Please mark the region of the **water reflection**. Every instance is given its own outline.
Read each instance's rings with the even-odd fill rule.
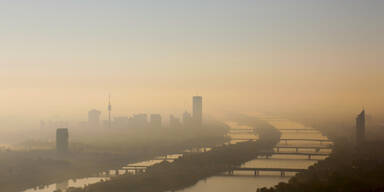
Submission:
[[[263,172],[258,176],[254,176],[254,171],[235,171],[233,176],[225,173],[200,181],[195,185],[179,192],[210,192],[214,191],[229,192],[237,191],[248,192],[254,192],[257,188],[273,186],[280,182],[288,181],[289,177],[294,176],[295,173],[286,173],[285,177],[281,177],[279,172]],[[113,176],[127,174],[135,174],[144,172],[147,167],[160,163],[165,160],[171,162],[184,155],[182,154],[172,154],[157,157],[151,160],[144,161],[127,165],[117,170],[110,170],[105,172],[99,173],[97,177],[91,177],[75,180],[69,180],[64,182],[26,190],[23,192],[52,192],[59,189],[64,192],[69,187],[82,187],[109,179]],[[272,156],[267,159],[262,157],[245,163],[242,167],[255,168],[290,168],[305,169],[312,165],[319,160],[326,158],[326,156],[314,156],[309,160],[307,155],[282,155],[278,154]],[[247,140],[256,140],[260,137],[252,131],[240,131],[247,129],[253,130],[252,127],[241,125],[235,122],[226,122],[235,131],[230,133],[231,140],[228,144],[234,144],[239,142],[243,142]],[[282,133],[282,138],[291,139],[309,138],[312,139],[328,139],[319,132],[306,132],[290,131],[284,130]],[[269,119],[270,124],[279,129],[290,129],[294,128],[303,129],[311,129],[295,122],[281,119]],[[330,144],[332,142],[306,141],[283,141],[278,145],[291,146],[316,146]],[[322,149],[318,150],[312,149],[299,149],[303,153],[307,152],[314,153],[330,153],[331,149]],[[188,149],[183,153],[194,152],[206,152],[212,149],[207,147]],[[281,148],[278,152],[297,152],[295,148]]]
[[[56,190],[60,190],[63,192],[64,192],[70,187],[84,187],[87,185],[92,184],[110,179],[107,177],[87,177],[89,178],[85,178],[73,180],[69,180],[62,182],[54,184],[43,186],[41,186],[23,191],[26,192],[52,192]]]
[[[233,175],[227,175],[226,173],[222,173],[222,175],[215,176],[199,182],[195,185],[178,192],[209,192],[213,191],[228,192],[236,191],[249,192],[254,192],[258,188],[274,186],[280,182],[286,182],[296,173],[286,173],[285,177],[281,177],[279,172],[272,172],[264,171],[257,176],[254,175],[254,171],[234,171]],[[317,162],[319,160],[326,158],[326,156],[313,156],[309,161],[308,156],[302,155],[273,155],[267,159],[265,158],[259,158],[245,163],[240,167],[253,168],[282,168],[305,169]],[[315,131],[292,131],[282,130],[282,138],[291,139],[298,139],[302,138],[315,139],[329,139],[320,133]],[[269,119],[269,123],[278,129],[312,129],[301,124],[287,120],[281,119]],[[283,141],[278,145],[291,146],[304,146],[308,147],[312,146],[316,147],[320,145],[327,146],[324,144],[333,144],[330,142],[306,141]],[[330,153],[332,149],[322,149],[318,150],[314,149],[300,149],[297,152],[295,148],[280,148],[279,152],[326,153]],[[230,136],[236,139],[257,139],[257,135],[251,134],[234,134]],[[233,129],[243,129],[244,127],[234,123],[227,123]],[[235,142],[242,142],[238,140]]]
[[[205,180],[199,181],[195,186],[179,191],[182,192],[213,192],[217,191],[224,192],[232,192],[236,191],[247,192],[254,192],[256,188],[266,187],[270,187],[274,185],[279,182],[284,182],[288,181],[289,177],[271,176],[266,176],[256,177],[252,175],[246,176],[217,176],[211,177]]]

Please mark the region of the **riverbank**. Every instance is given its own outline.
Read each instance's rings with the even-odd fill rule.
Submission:
[[[281,182],[289,182],[287,181],[297,173],[287,173],[282,177],[280,172],[268,171],[260,171],[256,177],[254,171],[234,171],[233,174],[223,173],[201,180],[196,184],[183,190],[179,190],[176,192],[210,192],[214,191],[227,192],[239,191],[246,192],[255,192],[257,189],[265,187],[272,187]],[[254,159],[241,165],[244,168],[280,168],[303,169],[307,169],[318,161],[327,157],[323,156],[316,156],[309,160],[307,156],[295,155],[276,155],[271,156],[269,159],[261,158]],[[311,127],[307,127],[301,123],[277,117],[264,117],[270,126],[272,126],[279,130],[283,130],[295,128],[302,129],[312,129]],[[328,139],[318,132],[314,131],[310,133],[305,132],[281,131],[281,138],[291,138],[324,139]],[[257,127],[256,125],[261,123],[255,122],[254,118],[242,118],[235,119],[242,122],[230,127],[232,129],[241,128],[249,128],[250,123],[251,124],[255,125],[251,127]],[[293,146],[319,146],[319,143],[315,141],[289,141],[288,143],[280,142],[280,146],[288,145]],[[314,149],[299,149],[300,152],[316,152]],[[295,152],[295,149],[280,149],[281,152]],[[325,153],[329,153],[332,151],[328,149],[322,149],[318,152]],[[245,123],[248,127],[238,126]],[[250,136],[244,135],[244,138]],[[234,135],[234,137],[238,137],[238,135]]]
[[[384,145],[384,141],[368,142],[358,148],[354,147],[353,143],[343,140],[337,140],[332,154],[326,159],[317,163],[309,168],[306,172],[298,174],[290,179],[288,183],[281,183],[271,188],[263,188],[257,191],[260,192],[286,192],[309,191],[325,191],[354,192],[378,192],[384,191],[384,185],[383,181],[384,177],[384,155],[382,152],[382,146]]]
[[[183,157],[176,160],[172,163],[165,162],[149,167],[144,174],[136,175],[126,175],[112,178],[111,180],[91,185],[83,189],[72,189],[71,192],[86,192],[84,191],[100,192],[115,191],[113,192],[134,191],[149,192],[160,191],[172,191],[182,189],[192,185],[200,180],[214,175],[218,173],[227,171],[236,166],[240,166],[242,164],[255,158],[258,152],[263,151],[270,151],[279,142],[280,134],[277,130],[269,127],[270,128],[259,129],[260,140],[253,142],[247,142],[224,146],[217,147],[208,152],[190,155],[186,155]]]
[[[194,130],[195,134],[190,134],[191,131],[178,131],[179,135],[177,139],[170,140],[166,138],[158,137],[151,135],[152,138],[160,138],[156,140],[147,140],[141,145],[131,145],[126,142],[115,142],[114,145],[102,146],[95,146],[83,145],[79,151],[77,145],[71,150],[73,151],[66,154],[58,154],[53,150],[15,151],[1,152],[0,159],[0,191],[15,192],[19,192],[32,187],[46,185],[71,179],[75,179],[92,176],[103,171],[117,169],[127,164],[152,158],[160,154],[166,154],[178,152],[187,149],[195,147],[200,147],[202,144],[207,146],[223,144],[229,140],[224,135],[226,127],[217,128],[220,125],[216,125],[214,131],[209,132],[209,134],[197,133],[198,130]],[[162,134],[167,134],[168,131],[171,136],[172,130],[163,130]],[[135,136],[131,135],[128,139]]]

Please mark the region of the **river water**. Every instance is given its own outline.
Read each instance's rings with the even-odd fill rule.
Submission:
[[[255,176],[253,171],[245,172],[247,171],[239,172],[235,171],[233,175],[221,174],[200,181],[195,185],[177,192],[216,192],[214,191],[227,192],[239,191],[246,192],[253,192],[262,187],[270,187],[282,182],[288,181],[290,177],[294,176],[294,173],[286,173],[285,177],[281,177],[279,172],[261,172],[259,176]],[[99,182],[103,180],[108,180],[111,176],[130,173],[134,174],[136,170],[128,170],[134,167],[148,166],[162,162],[165,157],[158,157],[154,159],[127,165],[119,170],[112,170],[97,174],[97,176],[90,177],[79,179],[73,179],[59,183],[31,188],[22,192],[53,192],[59,189],[64,192],[70,187],[82,187]],[[307,156],[278,155],[274,155],[268,159],[263,158],[255,159],[246,163],[241,167],[256,168],[296,168],[305,169],[327,156],[316,156],[308,160]],[[284,131],[281,138],[295,138],[318,139],[328,139],[319,133],[310,131],[304,133],[300,133],[295,131]],[[278,129],[288,129],[292,128],[303,129],[311,129],[298,123],[283,119],[269,119],[268,122]],[[230,134],[232,139],[230,142],[231,144],[244,141],[244,139],[258,139],[258,136],[253,133],[244,133],[240,134]],[[288,141],[288,143],[280,143],[287,145],[294,145],[317,146],[320,142],[294,141]],[[228,126],[233,130],[240,129],[247,129],[252,127],[240,125],[235,122],[227,122]],[[181,156],[181,154],[167,155],[168,162],[172,162],[172,159]],[[280,149],[280,152],[294,152],[296,149]],[[314,152],[314,149],[301,149],[300,152]],[[319,152],[329,153],[330,150],[323,149]],[[208,151],[211,149],[207,148],[205,149],[197,149],[195,150]]]
[[[239,191],[246,192],[255,192],[258,188],[267,187],[271,187],[281,182],[287,182],[289,178],[295,175],[295,173],[286,173],[285,177],[281,177],[279,172],[261,172],[259,176],[254,176],[254,171],[244,172],[235,172],[234,175],[226,175],[226,174],[214,176],[204,180],[202,180],[193,186],[179,191],[180,192],[216,192],[214,191],[227,192]],[[259,158],[245,163],[242,167],[253,168],[293,168],[306,169],[315,163],[319,160],[326,158],[326,156],[321,157],[313,157],[309,161],[307,156],[277,155],[273,155],[270,159],[265,159]],[[281,138],[292,138],[299,139],[297,138],[316,139],[328,139],[319,133],[310,131],[303,133],[299,133],[295,131],[283,131]],[[294,128],[301,129],[311,129],[298,123],[283,119],[273,119],[269,120],[269,123],[278,129],[290,129]],[[290,145],[318,146],[320,142],[308,141],[288,141],[288,143],[283,142],[284,145]],[[280,152],[295,152],[296,149],[280,149]],[[230,124],[232,129],[244,128],[233,123]],[[314,149],[301,149],[300,152],[314,152]],[[327,149],[323,149],[318,152],[330,153],[331,151]],[[241,138],[247,137],[247,135],[240,135]],[[239,138],[237,134],[232,137]]]

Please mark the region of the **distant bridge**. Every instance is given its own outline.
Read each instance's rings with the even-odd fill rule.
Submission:
[[[135,165],[131,166],[127,166],[120,169],[112,170],[107,171],[99,173],[97,176],[117,176],[123,174],[128,174],[134,172],[136,174],[140,174],[144,173],[149,166],[138,166]]]
[[[319,132],[318,130],[314,129],[297,128],[286,128],[284,129],[277,129],[280,131],[304,131],[315,132]],[[247,128],[243,129],[230,129],[230,131],[242,131],[246,132],[247,131],[251,132],[257,130],[255,129],[250,128]]]
[[[180,157],[159,157],[153,159],[155,160],[175,160],[180,158],[183,156],[178,156]]]
[[[316,133],[321,134],[321,132],[315,129],[311,129],[295,128],[290,129],[286,128],[288,129],[279,129],[277,130],[286,134],[301,133],[307,134],[311,134]],[[230,129],[228,133],[231,134],[253,134],[257,133],[256,129]]]
[[[128,174],[129,172],[130,171],[134,171],[135,174],[141,174],[145,172],[148,167],[150,167],[150,166],[134,165],[129,165],[124,167],[121,169],[125,171],[124,174]],[[116,175],[118,172],[118,170],[116,170]]]
[[[228,173],[229,175],[233,175],[234,173],[234,171],[253,171],[255,176],[259,176],[261,171],[274,172],[280,172],[280,174],[282,177],[286,175],[284,174],[287,172],[293,172],[297,173],[306,171],[306,169],[288,168],[254,168],[240,167],[239,167],[231,169]]]
[[[257,141],[258,139],[244,138],[233,138],[230,140],[237,141]]]
[[[321,145],[324,142],[333,142],[332,140],[326,139],[303,139],[299,138],[301,139],[287,138],[281,138],[280,141],[285,141],[286,145],[288,141],[305,141],[320,142]],[[258,139],[250,138],[232,138],[232,140],[241,141],[255,141]]]
[[[332,146],[327,146],[323,145],[319,146],[301,146],[285,145],[277,145],[275,148],[278,153],[280,150],[281,149],[296,149],[296,152],[299,152],[299,149],[313,149],[318,152],[322,149],[332,149]]]
[[[300,132],[298,131],[313,132],[319,132],[319,130],[313,129],[298,128],[287,128],[285,129],[277,129],[280,131],[293,131]]]
[[[288,142],[289,141],[309,141],[316,142],[320,142],[321,145],[323,142],[332,142],[331,140],[327,139],[296,139],[290,138],[292,139],[284,138],[286,139],[282,138],[281,137],[280,141],[285,141],[286,145]]]
[[[146,168],[150,166],[138,165],[129,165],[125,167],[123,167],[124,169],[127,168],[127,169],[130,168]]]
[[[265,156],[267,160],[268,159],[273,155],[299,155],[308,156],[309,161],[312,157],[313,156],[329,156],[329,153],[314,153],[304,152],[306,153],[300,152],[263,152],[261,153],[257,153],[256,159],[257,158],[260,156]]]

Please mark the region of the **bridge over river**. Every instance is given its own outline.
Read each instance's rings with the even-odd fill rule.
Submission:
[[[283,178],[286,174],[284,173],[288,172],[292,172],[297,173],[306,171],[306,169],[290,168],[265,168],[247,167],[237,167],[232,169],[227,173],[230,175],[234,175],[234,171],[253,171],[255,176],[259,176],[261,171],[266,172],[280,172],[280,174]]]
[[[288,144],[288,141],[297,141],[314,142],[319,142],[321,144],[326,143],[330,144],[328,143],[334,143],[331,140],[327,139],[319,139],[303,138],[282,138],[281,137],[280,142],[284,141],[285,144]],[[242,141],[255,141],[258,139],[248,138],[234,138],[231,140]]]
[[[310,158],[311,160],[312,156],[327,156],[330,154],[328,153],[317,153],[295,152],[266,152],[262,153],[258,153],[256,158],[261,157],[259,156],[264,156],[268,159],[273,155],[286,155],[303,156],[307,156],[309,160]]]
[[[280,132],[285,133],[320,133],[320,134],[322,133],[315,129],[297,128],[286,128],[284,129],[279,129]],[[257,133],[257,129],[249,128],[242,128],[240,129],[231,129],[230,128],[229,133],[234,134],[245,134],[243,133],[253,134]]]
[[[299,145],[278,145],[274,148],[278,153],[280,150],[281,149],[295,149],[297,153],[301,149],[312,149],[316,151],[317,152],[318,152],[323,149],[328,149],[328,150],[332,149],[332,145],[323,145],[315,146]]]
[[[253,192],[260,187],[269,187],[283,181],[287,181],[288,177],[295,173],[303,172],[308,167],[314,163],[314,156],[321,157],[325,157],[329,154],[324,152],[324,150],[330,150],[333,142],[320,134],[316,135],[318,131],[313,129],[303,128],[299,126],[295,129],[295,124],[289,127],[280,125],[289,122],[284,120],[280,120],[275,122],[269,122],[283,134],[279,144],[271,151],[257,153],[257,158],[246,163],[240,166],[229,169],[228,173],[225,178],[219,175],[208,178],[204,181],[199,182],[194,186],[177,192],[200,192],[215,191],[228,192],[237,191],[241,188],[242,192]],[[197,153],[209,151],[210,147],[206,146],[200,150],[191,150],[182,152],[179,154],[163,155],[150,160],[130,164],[115,170],[110,170],[90,177],[73,180],[68,180],[62,183],[53,184],[42,187],[32,188],[23,192],[52,192],[58,189],[64,191],[69,187],[79,187],[107,180],[117,175],[130,174],[140,174],[144,173],[148,167],[165,160],[171,162],[181,157],[186,153]],[[257,140],[258,136],[254,129],[243,128],[247,126],[237,126],[235,129],[231,129],[230,134],[232,141],[240,142],[253,141]],[[236,176],[260,176],[255,180],[251,180]],[[280,175],[277,177],[263,177],[276,173]],[[308,133],[316,133],[314,134],[306,134]],[[307,151],[312,149],[314,151]]]

